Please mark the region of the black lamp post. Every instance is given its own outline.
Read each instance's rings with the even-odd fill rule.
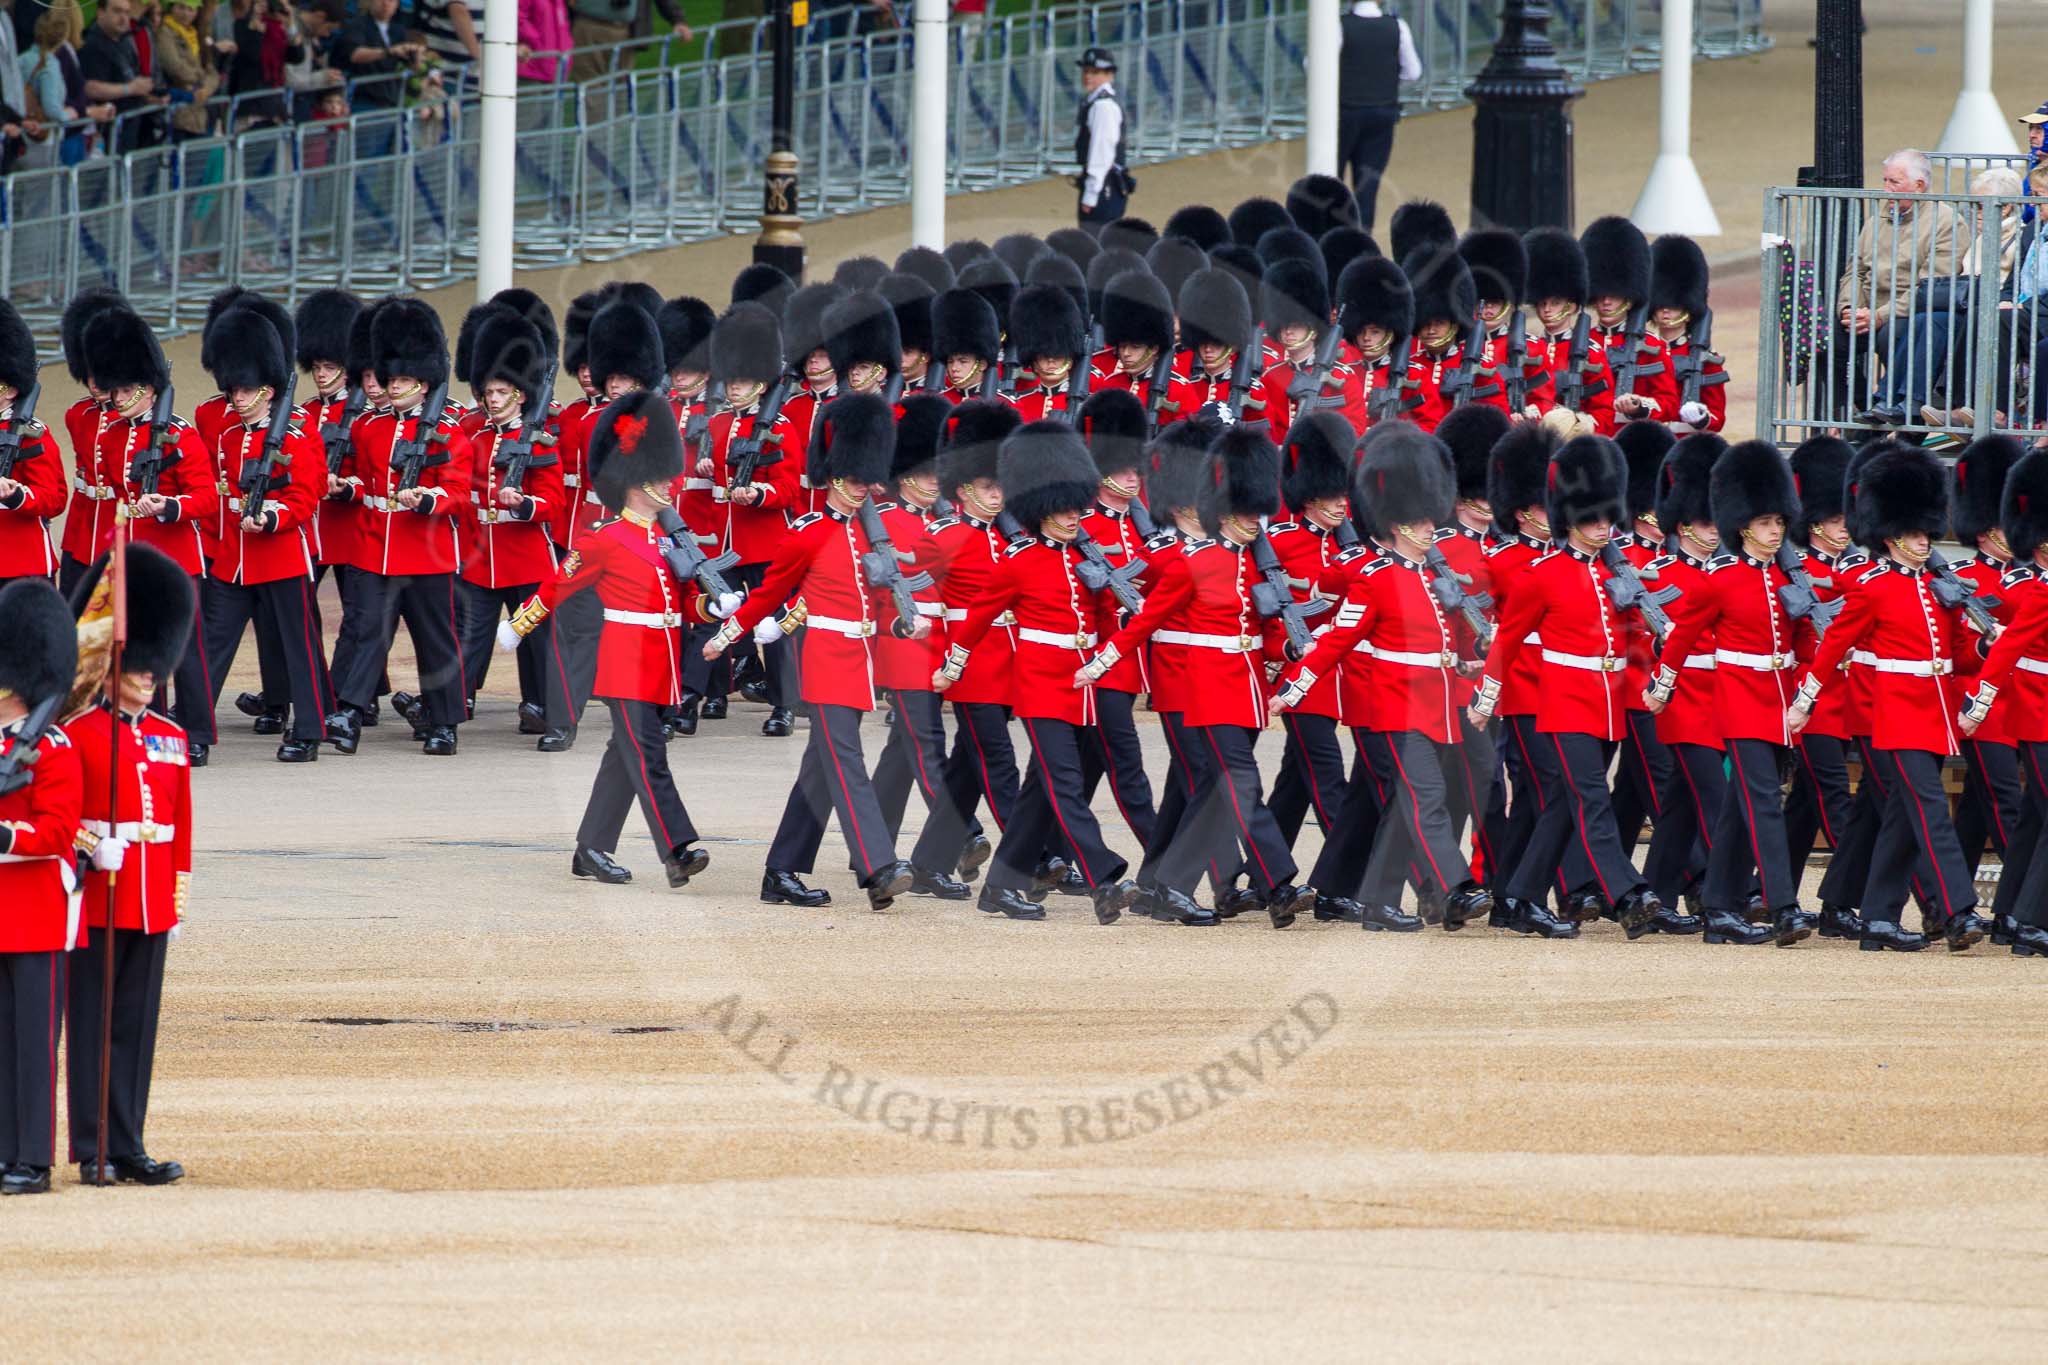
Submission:
[[[1573,133],[1567,105],[1585,92],[1570,82],[1547,35],[1549,12],[1544,0],[1502,0],[1500,33],[1489,62],[1465,93],[1475,106],[1471,223],[1523,230],[1538,226],[1572,227],[1574,182]]]
[[[798,213],[799,161],[792,148],[795,32],[799,10],[807,21],[808,0],[773,0],[772,49],[771,148],[764,165],[764,195],[760,234],[752,258],[779,268],[801,283],[806,255]]]
[[[1862,17],[1860,0],[1818,0],[1815,17],[1814,164],[1801,172],[1800,184],[1829,188],[1860,188],[1863,184],[1863,98],[1861,60]]]

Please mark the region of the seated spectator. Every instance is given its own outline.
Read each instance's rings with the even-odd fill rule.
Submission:
[[[82,20],[76,7],[46,10],[37,20],[33,33],[34,49],[21,55],[24,82],[34,91],[45,118],[71,125],[62,131],[57,155],[64,165],[76,164],[87,157],[92,137],[85,119],[104,123],[115,117],[112,103],[90,101],[77,47],[82,37]]]
[[[1916,287],[1923,280],[1954,275],[1960,252],[1954,211],[1947,204],[1903,199],[1881,202],[1867,218],[1856,238],[1850,263],[1839,281],[1835,341],[1836,368],[1845,401],[1866,405],[1858,420],[1869,422],[1893,420],[1891,411],[1901,401],[1879,389],[1875,363],[1878,357],[1889,358],[1895,345],[1904,356],[1903,341],[1911,329],[1892,325],[1910,317]],[[1907,148],[1892,154],[1883,165],[1883,187],[1894,194],[1927,193],[1932,173],[1925,153]]]
[[[171,122],[174,139],[201,137],[209,133],[208,103],[219,89],[220,77],[215,67],[215,46],[210,36],[202,42],[198,29],[198,0],[167,0],[154,42],[155,57],[162,73],[164,88],[172,103]]]
[[[355,81],[351,104],[359,110],[396,108],[402,104],[410,72],[424,65],[427,50],[396,17],[397,0],[364,0],[356,18],[341,30],[334,43],[334,63]]]

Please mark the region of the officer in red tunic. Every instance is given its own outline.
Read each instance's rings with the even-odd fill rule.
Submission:
[[[1885,442],[1849,477],[1856,535],[1866,548],[1883,556],[1848,597],[1802,676],[1787,716],[1793,734],[1801,730],[1852,650],[1870,654],[1870,756],[1884,780],[1884,808],[1860,903],[1866,921],[1862,948],[1913,951],[1926,946],[1927,937],[1902,930],[1900,920],[1917,852],[1925,865],[1923,919],[1928,933],[1942,935],[1953,952],[1979,942],[1985,931],[1940,778],[1942,762],[1958,750],[1960,690],[1951,680],[1959,653],[1977,648],[1977,636],[1963,629],[1960,611],[1937,600],[1926,565],[1934,536],[1946,531],[1949,499],[1947,471],[1933,454],[1892,442]]]
[[[974,651],[1002,617],[1014,618],[1014,649],[1004,640],[1000,651],[1013,656],[1015,709],[1032,745],[1029,769],[978,902],[981,910],[1018,919],[1044,919],[1040,901],[1052,883],[1038,879],[1046,848],[1061,848],[1088,889],[1099,924],[1115,922],[1136,891],[1123,877],[1127,863],[1109,849],[1084,793],[1083,753],[1093,745],[1095,676],[1081,673],[1097,640],[1098,603],[1079,578],[1080,556],[1075,544],[1086,507],[1092,505],[1100,478],[1081,438],[1063,422],[1043,420],[1024,425],[1004,440],[998,459],[1006,510],[1035,535],[1008,546],[999,572],[988,579],[963,621],[949,628],[947,657],[931,684],[941,692],[962,676]]]
[[[1525,313],[1529,280],[1528,252],[1519,236],[1505,229],[1475,229],[1464,234],[1456,248],[1471,272],[1478,300],[1477,316],[1483,335],[1479,364],[1493,371],[1496,390],[1475,396],[1476,400],[1494,403],[1522,416],[1539,416],[1556,405],[1548,374],[1536,358],[1536,338]],[[1521,350],[1519,403],[1515,393],[1512,356],[1518,344]],[[1512,339],[1509,333],[1519,329],[1521,336]]]
[[[70,1159],[80,1163],[82,1184],[171,1184],[185,1175],[180,1163],[149,1158],[144,1135],[168,945],[185,911],[192,866],[192,804],[186,731],[148,705],[162,678],[181,656],[196,608],[190,575],[149,545],[131,545],[126,552],[128,630],[119,676],[106,678],[104,696],[64,725],[80,760],[84,796],[78,841],[83,877],[83,918],[94,936],[92,950],[73,963],[67,1001]],[[97,659],[104,674],[112,626],[112,588],[101,561],[79,583],[81,661]],[[106,1170],[93,1170],[99,1143],[98,1096],[102,1064],[105,952],[113,956]]]
[[[572,875],[614,885],[631,881],[631,872],[613,858],[627,813],[637,799],[672,888],[681,888],[709,864],[669,768],[660,714],[682,696],[681,640],[689,622],[727,614],[738,605],[737,594],[717,602],[706,600],[694,579],[679,580],[666,557],[667,539],[656,520],[683,465],[683,445],[670,407],[659,391],[633,390],[609,402],[592,424],[588,449],[590,486],[618,516],[580,538],[580,546],[514,615],[496,629],[500,648],[515,649],[564,601],[593,590],[604,620],[594,687],[611,714],[611,734],[578,830]]]
[[[1591,336],[1591,318],[1582,348],[1578,341],[1578,324],[1588,305],[1590,284],[1587,260],[1576,238],[1558,228],[1537,228],[1524,238],[1529,257],[1529,293],[1538,330],[1529,343],[1532,357],[1545,373],[1551,403],[1558,406],[1576,383],[1577,397],[1572,410],[1591,420],[1598,435],[1615,435],[1613,378],[1603,345]]]
[[[273,452],[269,444],[274,405],[283,401],[292,365],[284,340],[260,312],[243,308],[227,315],[213,351],[214,373],[236,421],[218,432],[216,465],[229,489],[230,518],[210,562],[211,594],[203,653],[211,665],[215,701],[237,654],[245,628],[255,622],[260,646],[266,629],[273,638],[290,708],[290,728],[275,754],[281,763],[317,760],[325,716],[338,709],[313,600],[315,558],[314,521],[328,478],[319,437],[291,420]]]
[[[1494,515],[1487,494],[1488,470],[1493,448],[1512,425],[1506,414],[1486,405],[1468,404],[1447,416],[1434,433],[1450,449],[1457,496],[1452,524],[1439,530],[1436,545],[1468,596],[1486,599],[1479,612],[1490,630],[1499,613],[1489,550],[1494,542]],[[1460,745],[1456,760],[1446,771],[1454,829],[1462,836],[1469,824],[1473,838],[1473,869],[1484,879],[1491,879],[1499,859],[1492,842],[1496,825],[1486,817],[1494,793],[1502,785],[1501,756],[1492,736],[1472,724],[1466,710],[1476,690],[1473,682],[1483,661],[1484,643],[1462,614],[1455,624],[1461,663],[1451,685],[1460,720]]]
[[[1617,421],[1624,423],[1633,420],[1670,421],[1680,406],[1662,339],[1647,326],[1647,308],[1652,276],[1650,244],[1639,227],[1625,217],[1612,215],[1596,219],[1579,238],[1587,262],[1589,305],[1593,315],[1592,338],[1601,345],[1614,378],[1613,405]]]
[[[335,567],[342,617],[330,658],[330,676],[335,682],[340,709],[352,713],[360,728],[374,728],[380,721],[380,697],[390,691],[388,676],[381,669],[367,708],[358,712],[341,695],[341,680],[351,675],[358,643],[376,635],[382,598],[376,576],[382,553],[382,524],[363,503],[365,475],[357,471],[364,463],[355,450],[372,416],[389,413],[389,398],[376,376],[372,331],[377,314],[393,300],[385,297],[366,305],[355,316],[346,341],[348,381],[364,395],[361,411],[348,423],[338,465],[330,462],[324,509],[345,509],[350,532],[337,542]]]
[[[84,344],[84,329],[101,311],[127,306],[122,295],[110,289],[94,287],[79,291],[66,306],[60,321],[60,337],[67,373],[85,392],[64,410],[62,425],[72,458],[72,493],[60,544],[58,587],[66,595],[96,556],[94,546],[110,543],[117,489],[94,481],[99,437],[112,412],[105,393],[93,383]]]
[[[711,478],[696,471],[699,462],[710,458],[709,422],[724,405],[723,393],[711,384],[710,338],[718,317],[710,304],[691,295],[665,301],[658,315],[670,402],[676,407],[684,442],[685,469],[671,490],[674,504],[701,548],[713,555],[726,514],[714,495]],[[664,722],[670,734],[695,735],[713,667],[702,656],[701,648],[714,627],[708,621],[693,626],[683,648],[685,691],[682,704]],[[723,712],[725,696],[718,697]]]
[[[887,594],[873,586],[861,559],[872,547],[858,514],[871,486],[886,479],[893,454],[894,428],[889,405],[878,396],[856,393],[827,406],[809,477],[827,491],[826,511],[797,519],[762,584],[706,644],[707,656],[721,652],[746,630],[784,631],[803,624],[803,698],[811,712],[808,744],[763,871],[762,901],[810,906],[829,903],[829,893],[806,886],[800,876],[812,871],[828,814],[836,815],[853,869],[873,909],[885,909],[914,882],[911,863],[899,859],[871,782],[859,735],[861,718],[875,707],[874,636],[890,628],[904,638],[918,638],[930,630],[927,618],[894,619]]]
[[[1000,325],[992,306],[980,295],[971,290],[955,288],[937,295],[932,306],[932,322],[936,355],[944,370],[940,394],[955,404],[977,397],[995,397],[993,377],[1001,346]]]
[[[1678,404],[1675,413],[1662,419],[1678,423],[1681,431],[1720,431],[1726,426],[1727,376],[1721,356],[1702,350],[1696,396],[1687,398],[1685,377],[1695,345],[1693,327],[1708,316],[1708,270],[1703,251],[1691,238],[1669,233],[1658,238],[1652,249],[1653,270],[1650,297],[1650,322],[1663,342]]]
[[[1472,711],[1474,721],[1484,725],[1499,704],[1504,680],[1526,649],[1541,654],[1532,766],[1548,797],[1506,886],[1513,903],[1511,928],[1548,937],[1575,937],[1578,924],[1552,916],[1541,904],[1544,889],[1557,874],[1568,846],[1577,841],[1593,865],[1599,892],[1632,939],[1660,929],[1683,930],[1621,851],[1605,776],[1627,724],[1621,695],[1628,629],[1605,586],[1612,573],[1601,562],[1601,551],[1626,512],[1626,464],[1618,448],[1609,439],[1586,435],[1566,443],[1552,456],[1544,485],[1546,518],[1562,545],[1525,569],[1504,607]],[[1598,916],[1598,905],[1580,910],[1572,918]]]
[[[1465,343],[1480,306],[1472,274],[1458,255],[1446,253],[1412,257],[1402,264],[1413,293],[1414,347],[1402,383],[1409,396],[1402,401],[1407,417],[1424,430],[1433,432],[1453,408],[1470,402],[1482,402],[1506,412],[1494,372],[1476,360],[1469,370],[1469,383],[1459,388],[1459,382],[1467,377]]]
[[[1109,279],[1096,314],[1104,338],[1105,350],[1094,357],[1093,385],[1097,390],[1118,389],[1130,391],[1148,414],[1154,413],[1166,399],[1171,386],[1174,333],[1174,302],[1163,284],[1141,268],[1125,270]],[[1154,387],[1162,356],[1168,360],[1167,382]],[[1157,424],[1148,418],[1148,427]]]
[[[1027,285],[1018,292],[1011,309],[1011,335],[1019,361],[1031,378],[1029,386],[1001,396],[1017,408],[1021,422],[1028,423],[1059,414],[1070,426],[1075,417],[1070,383],[1076,366],[1088,363],[1087,328],[1080,310],[1066,290],[1051,284]]]
[[[2011,624],[2015,608],[2002,592],[2004,578],[2013,562],[2000,525],[2001,502],[2008,475],[2023,453],[2017,439],[1995,434],[1970,443],[1954,462],[1954,507],[1950,536],[1971,551],[1952,561],[1955,571],[1986,600],[1999,602],[1991,614],[2002,623]],[[2010,730],[2011,710],[1992,715],[1961,743],[1967,766],[1962,798],[1956,810],[1956,827],[1967,867],[1974,879],[1987,843],[1998,851],[2002,861],[2010,858],[2009,845],[2022,818],[2025,797],[2018,749]],[[1967,651],[1957,664],[1965,672],[1974,671],[1975,651]]]
[[[0,440],[0,465],[8,466],[0,475],[0,587],[17,578],[53,579],[57,571],[57,559],[47,524],[64,510],[66,501],[62,457],[52,433],[42,420],[16,416],[28,394],[36,387],[38,367],[34,337],[12,306],[0,301]]]
[[[350,424],[369,404],[357,378],[349,373],[349,337],[363,306],[355,296],[342,290],[326,289],[313,291],[302,301],[294,317],[295,357],[299,368],[311,380],[313,392],[300,406],[297,423],[322,441],[323,464],[331,467],[337,456],[345,456]],[[324,477],[316,523],[316,585],[332,571],[340,584],[353,570],[348,568],[360,530],[361,508],[329,497]],[[267,707],[288,700],[265,697]]]
[[[901,340],[894,310],[882,296],[871,290],[844,292],[826,309],[823,319],[826,352],[839,379],[838,393],[885,394],[902,368]]]
[[[1230,398],[1239,364],[1250,367],[1251,377],[1238,419],[1251,422],[1264,422],[1267,401],[1258,377],[1265,364],[1263,356],[1240,354],[1253,332],[1252,308],[1244,287],[1230,271],[1215,267],[1194,271],[1178,293],[1179,340],[1184,352],[1162,410],[1162,423],[1188,419],[1205,407],[1223,404]]]
[[[0,588],[0,902],[8,907],[0,922],[0,1065],[8,1082],[0,1088],[0,1195],[47,1193],[55,1157],[56,1063],[69,954],[83,942],[73,859],[84,797],[79,759],[52,711],[32,722],[31,713],[45,706],[61,707],[72,685],[77,661],[76,626],[62,598],[46,580],[27,578]]]
[[[1332,315],[1330,292],[1321,261],[1291,259],[1274,262],[1260,283],[1261,323],[1282,354],[1262,375],[1262,388],[1267,397],[1266,415],[1272,439],[1283,444],[1297,418],[1311,412],[1335,412],[1355,435],[1367,427],[1363,374],[1342,356],[1342,336]],[[1317,363],[1331,334],[1338,336],[1326,367]]]

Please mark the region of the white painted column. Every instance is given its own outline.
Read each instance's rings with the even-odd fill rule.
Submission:
[[[516,137],[517,0],[485,0],[478,172],[478,249],[477,298],[481,302],[513,283],[514,199]]]
[[[2016,153],[2019,149],[2013,130],[2013,121],[2005,116],[1991,91],[1994,0],[1965,0],[1962,80],[1956,102],[1937,147],[1943,153],[1977,154]]]
[[[911,232],[912,244],[941,250],[945,245],[946,130],[950,42],[947,0],[915,0],[913,23],[914,56],[911,131]]]
[[[1692,89],[1694,0],[1667,0],[1662,9],[1659,151],[1630,217],[1648,234],[1679,233],[1694,236],[1720,236],[1721,226],[1690,153],[1690,120]]]
[[[1337,175],[1338,171],[1338,122],[1339,54],[1341,43],[1340,0],[1310,0],[1308,12],[1306,71],[1306,172],[1313,174]]]

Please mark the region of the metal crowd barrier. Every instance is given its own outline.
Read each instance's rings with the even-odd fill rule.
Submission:
[[[434,114],[358,103],[345,121],[265,123],[249,119],[250,96],[210,102],[210,135],[0,178],[0,289],[36,325],[52,324],[76,289],[100,282],[123,290],[169,333],[196,326],[211,295],[229,283],[264,289],[289,302],[315,287],[426,290],[474,275],[478,105],[467,71],[443,71],[447,95]],[[515,266],[528,270],[618,256],[755,228],[770,128],[766,23],[744,19],[698,32],[688,43],[669,35],[560,55],[554,82],[522,82],[518,98]],[[1095,4],[1045,4],[948,31],[952,102],[948,141],[949,188],[959,193],[1070,173],[1080,50],[1098,43],[1118,52],[1131,162],[1146,163],[1299,135],[1304,124],[1306,0],[1121,0]],[[815,23],[798,47],[794,141],[803,166],[801,213],[813,217],[898,203],[908,197],[913,37],[906,27],[863,33]],[[1403,94],[1410,108],[1452,106],[1487,59],[1497,19],[1492,0],[1429,0],[1409,13],[1426,74]],[[1657,27],[1643,0],[1559,0],[1551,26],[1568,70],[1589,81],[1655,64]],[[1759,0],[1704,0],[1699,55],[1754,51],[1764,46]],[[109,139],[129,136],[152,111],[108,130]]]
[[[1757,435],[1789,446],[1824,430],[1864,434],[1889,431],[1939,449],[1996,431],[2031,439],[2048,434],[2048,235],[2039,233],[2048,199],[1955,193],[1908,194],[1803,188],[1768,190],[1764,211]],[[1982,167],[2001,158],[1955,158]]]

